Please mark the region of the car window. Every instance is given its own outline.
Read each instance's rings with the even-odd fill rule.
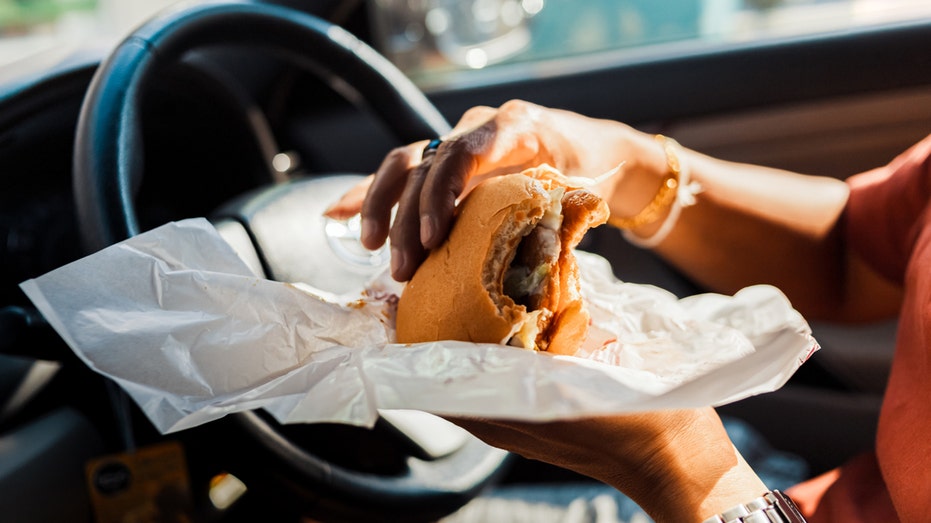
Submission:
[[[379,49],[424,88],[480,83],[594,66],[645,53],[688,53],[700,48],[803,35],[812,35],[882,24],[899,23],[931,18],[931,2],[924,0],[478,0],[373,0],[372,20]]]
[[[628,57],[658,52],[677,54],[691,52],[698,48],[847,30],[851,28],[931,19],[931,2],[925,0],[462,0],[366,0],[374,45],[424,89],[499,81],[527,75],[542,75],[607,64]],[[0,66],[64,44],[81,44],[91,40],[114,41],[143,20],[179,0],[0,0]]]
[[[76,46],[98,41],[112,42],[148,17],[179,0],[0,0],[0,65],[28,59],[33,55],[50,51],[66,46]]]

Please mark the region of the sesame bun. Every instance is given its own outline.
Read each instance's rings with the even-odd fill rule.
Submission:
[[[546,165],[520,173],[490,178],[474,188],[459,205],[454,225],[445,243],[431,252],[406,286],[398,303],[396,333],[399,344],[446,340],[509,344],[529,349],[573,355],[587,334],[589,319],[579,292],[578,268],[572,251],[589,228],[602,224],[608,218],[608,207],[600,197],[585,189],[574,187],[570,180]]]

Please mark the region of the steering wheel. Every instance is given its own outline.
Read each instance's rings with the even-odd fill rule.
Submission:
[[[344,30],[305,13],[278,6],[240,2],[196,4],[160,14],[127,37],[99,67],[86,94],[77,128],[74,157],[74,188],[80,230],[85,247],[92,252],[140,233],[133,193],[143,175],[141,123],[142,103],[148,89],[158,82],[159,73],[192,52],[215,46],[246,46],[263,49],[306,69],[363,104],[381,119],[403,144],[448,133],[449,124],[413,83],[375,51]],[[396,412],[379,420],[374,430],[327,426],[323,437],[308,438],[316,445],[328,445],[349,431],[364,431],[360,445],[383,444],[395,464],[389,471],[356,468],[352,462],[303,444],[315,426],[281,426],[259,412],[239,413],[209,424],[231,433],[220,436],[236,443],[229,460],[253,463],[239,471],[247,485],[265,486],[297,500],[302,512],[313,517],[344,520],[374,520],[378,519],[433,520],[460,507],[500,474],[508,460],[507,454],[463,433],[436,433],[446,429],[413,413]],[[281,244],[262,224],[269,214],[307,226],[307,220],[319,217],[326,199],[334,197],[357,181],[359,174],[323,177],[274,186],[243,197],[225,210],[224,216],[243,227],[250,245],[236,247],[243,252],[249,249],[271,277],[289,274]],[[317,245],[311,251],[323,252],[333,246]],[[302,217],[289,214],[294,208],[304,208]],[[290,205],[297,198],[306,205]]]

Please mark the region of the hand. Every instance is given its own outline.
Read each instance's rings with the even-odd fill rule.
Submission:
[[[766,488],[734,448],[713,408],[652,412],[543,423],[519,422],[465,418],[449,419],[491,445],[511,451],[530,459],[540,460],[595,478],[627,494],[657,521],[698,521],[760,495]]]
[[[392,251],[392,276],[399,281],[409,280],[429,249],[439,246],[448,234],[457,200],[466,194],[475,184],[488,177],[515,172],[547,162],[568,175],[593,177],[610,170],[626,159],[625,140],[631,132],[629,128],[615,122],[588,118],[571,112],[547,108],[520,101],[511,101],[498,108],[476,107],[467,112],[435,152],[424,159],[421,155],[427,142],[419,142],[398,148],[389,153],[375,174],[351,191],[327,211],[328,217],[345,218],[362,211],[362,244],[369,249],[377,249],[390,236]],[[390,225],[392,207],[398,203],[394,224]]]

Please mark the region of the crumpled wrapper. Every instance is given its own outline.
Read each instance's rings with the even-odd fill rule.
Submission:
[[[643,410],[719,405],[779,388],[818,347],[805,320],[775,287],[754,285],[731,296],[707,294],[681,299],[656,287],[617,281],[605,259],[578,251],[582,289],[593,319],[590,338],[574,357],[558,356],[499,345],[446,341],[408,345],[393,344],[393,309],[402,287],[384,274],[355,294],[336,296],[300,285],[257,278],[205,218],[165,225],[21,284],[23,290],[73,350],[90,367],[121,385],[161,432],[173,432],[205,423],[233,412],[263,408],[282,423],[333,422],[372,426],[380,409],[414,409],[431,413],[540,421]]]

